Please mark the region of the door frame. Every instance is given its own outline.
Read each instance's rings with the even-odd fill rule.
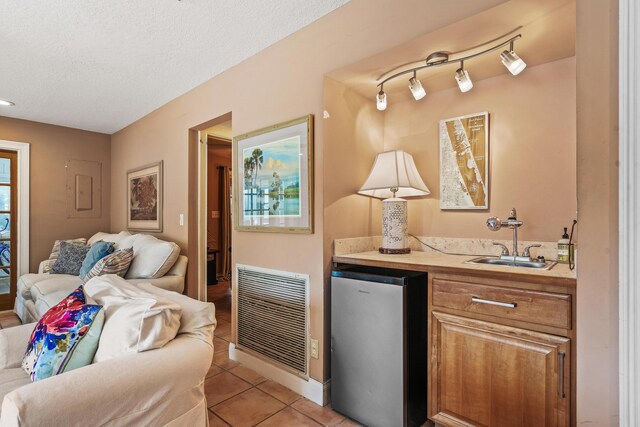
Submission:
[[[637,82],[640,65],[640,44],[637,30],[640,26],[640,7],[635,0],[619,0],[619,7],[619,143],[619,313],[619,418],[620,426],[628,427],[640,425],[640,314],[637,310],[640,305],[640,292],[637,281],[640,274],[640,223],[638,219],[640,198],[640,175],[636,172],[640,159],[640,150],[637,145],[640,134],[637,118],[640,113],[640,87]]]
[[[207,294],[206,273],[207,251],[207,240],[206,236],[207,218],[206,193],[207,185],[207,146],[206,141],[202,141],[201,132],[217,124],[232,120],[232,113],[228,112],[216,118],[189,129],[189,149],[188,158],[189,172],[188,186],[189,192],[188,227],[188,255],[191,265],[187,273],[187,294],[191,297],[206,302]],[[195,260],[195,268],[193,268],[193,260]]]
[[[18,176],[17,188],[18,210],[18,233],[17,240],[18,244],[17,261],[17,277],[29,273],[29,249],[30,245],[29,238],[29,191],[30,185],[29,181],[30,173],[29,169],[30,161],[30,143],[5,140],[0,140],[0,149],[17,152]]]

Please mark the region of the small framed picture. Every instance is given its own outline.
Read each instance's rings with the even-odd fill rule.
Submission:
[[[442,120],[439,127],[440,141],[440,209],[464,210],[471,209],[489,209],[489,113],[483,112],[474,114]]]
[[[131,231],[162,232],[163,223],[162,221],[163,199],[163,161],[151,164],[127,171],[127,196],[128,200],[127,227]]]
[[[236,229],[240,231],[274,232],[285,233],[313,233],[313,114],[239,136],[234,138],[235,166],[235,193],[234,200]]]

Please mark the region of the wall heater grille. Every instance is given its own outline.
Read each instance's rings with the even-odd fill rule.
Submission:
[[[241,265],[237,265],[237,319],[238,331],[237,348],[245,350],[249,350],[287,367],[303,377],[308,377],[308,294],[309,276]]]

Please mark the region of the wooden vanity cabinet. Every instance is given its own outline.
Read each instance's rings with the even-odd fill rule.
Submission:
[[[434,272],[429,277],[429,388],[428,417],[443,426],[488,426],[492,427],[545,426],[575,426],[574,408],[575,372],[575,332],[572,327],[575,299],[575,281],[565,279],[526,281],[502,275],[475,275]]]

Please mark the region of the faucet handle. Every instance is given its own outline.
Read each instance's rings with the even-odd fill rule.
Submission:
[[[504,244],[497,242],[492,242],[493,245],[499,246],[503,249],[502,250],[501,256],[509,256],[509,252],[508,248]]]
[[[530,249],[532,248],[541,247],[541,244],[533,244],[528,246],[527,245],[524,249],[522,257],[530,257]]]

